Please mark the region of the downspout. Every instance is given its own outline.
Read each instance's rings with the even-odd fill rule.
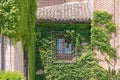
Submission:
[[[93,17],[93,10],[94,12],[93,7],[93,2],[95,1],[91,0],[87,0],[88,2],[89,7],[90,11],[91,20]]]
[[[115,0],[114,1],[114,22],[116,25],[116,4]],[[115,71],[116,63],[116,58],[114,58],[114,69]],[[114,48],[115,46],[115,42],[116,32],[115,30],[114,37],[113,41],[114,39]]]
[[[3,24],[4,26],[3,19],[1,17],[1,24],[2,22],[1,31],[1,70],[5,70],[5,53],[4,49],[5,51],[4,46],[4,36],[2,32],[3,32],[2,26],[3,27],[4,27]]]
[[[29,79],[28,73],[29,75],[28,70],[29,72],[28,67],[28,51],[26,51],[25,54],[25,58],[26,62],[25,67],[26,65],[26,80],[30,80]]]
[[[4,44],[4,36],[2,34],[2,38],[1,49],[1,70],[5,70],[5,65],[4,67],[5,63],[5,57]]]

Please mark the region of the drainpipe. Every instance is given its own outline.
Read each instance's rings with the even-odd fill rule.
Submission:
[[[4,36],[2,32],[3,30],[2,26],[3,27],[4,27],[3,18],[1,18],[1,25],[2,23],[1,30],[1,70],[5,70],[5,65],[4,67],[5,63],[5,52],[4,49],[5,51],[4,46]]]
[[[25,54],[26,66],[26,80],[29,80],[28,71],[28,51],[26,51]]]
[[[114,1],[114,22],[116,25],[116,4],[115,0]],[[116,64],[117,62],[115,57],[114,59],[114,69],[115,71]],[[114,46],[115,48],[115,43],[116,31],[114,34]]]
[[[4,36],[2,35],[1,39],[2,37],[1,41],[2,39],[1,48],[1,70],[5,70],[5,65],[4,67],[5,63],[5,58],[4,45]]]

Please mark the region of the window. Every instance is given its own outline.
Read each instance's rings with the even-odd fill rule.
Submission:
[[[72,43],[68,43],[64,37],[60,38],[57,38],[57,59],[62,60],[72,60],[73,55],[72,52]]]
[[[74,40],[72,36],[71,36],[71,32],[70,31],[72,30],[68,30],[64,31],[52,31],[52,40],[55,40],[52,42],[55,42],[55,46],[52,48],[55,48],[51,50],[55,50],[52,52],[57,52],[55,53],[56,55],[57,60],[62,60],[69,61],[67,60],[71,61],[73,59],[75,51],[74,52],[75,48],[75,37]],[[74,35],[74,31],[73,34],[72,35]]]
[[[71,43],[67,43],[64,38],[58,38],[57,41],[57,54],[72,54],[72,44]]]

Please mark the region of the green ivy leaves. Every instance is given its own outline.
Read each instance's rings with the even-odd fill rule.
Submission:
[[[94,11],[94,13],[92,14],[94,14],[93,18],[93,22],[97,23],[104,24],[111,22],[112,18],[112,15],[105,11],[96,11],[98,10]]]
[[[4,35],[9,37],[10,38],[15,38],[17,35],[18,29],[18,25],[19,15],[18,17],[19,13],[19,8],[17,3],[16,5],[16,0],[10,0],[4,1],[6,0],[1,0],[0,3],[0,24],[1,28],[0,32],[1,30],[0,34],[1,33]]]
[[[94,54],[90,47],[85,47],[85,51],[83,55],[81,55],[82,49],[83,49],[81,45],[82,41],[84,40],[89,43],[90,41],[90,28],[89,24],[55,24],[49,24],[45,23],[47,24],[43,24],[37,25],[37,26],[35,30],[37,38],[36,49],[36,68],[37,70],[41,69],[44,70],[45,74],[40,75],[36,75],[36,80],[70,80],[97,80],[95,79],[102,80],[106,80],[106,75],[105,70],[98,65],[97,61],[94,57]],[[77,48],[77,53],[79,54],[78,59],[76,62],[76,63],[71,64],[67,64],[63,63],[59,64],[60,63],[56,64],[54,63],[56,60],[54,56],[53,58],[53,55],[51,59],[51,55],[52,54],[56,56],[56,52],[53,46],[52,47],[53,51],[51,53],[51,42],[53,43],[56,44],[53,38],[52,41],[51,40],[51,36],[49,32],[52,31],[66,31],[65,33],[65,37],[69,39],[73,39],[73,42],[75,39],[75,45]],[[59,26],[61,27],[58,27]]]
[[[108,13],[105,11],[94,11],[93,22],[92,20],[91,27],[92,25],[91,30],[91,44],[94,48],[95,47],[97,46],[99,50],[103,53],[107,53],[109,56],[113,58],[113,57],[117,57],[116,56],[115,52],[116,54],[115,48],[111,47],[110,41],[111,35],[111,33],[115,32],[116,28],[115,27],[115,23],[112,22],[112,15]]]
[[[19,72],[6,72],[0,71],[0,80],[25,80],[24,76]]]
[[[36,15],[37,5],[36,0],[0,0],[0,33],[4,36],[6,36],[13,39],[15,43],[16,42],[20,40],[22,41],[22,43],[24,51],[27,51],[27,49],[29,54],[28,58],[29,72],[30,76],[29,76],[31,80],[34,80],[35,70],[34,72],[35,60],[35,35],[34,31],[35,25]]]

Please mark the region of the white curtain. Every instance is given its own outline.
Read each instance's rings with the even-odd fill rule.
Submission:
[[[71,54],[72,52],[72,44],[70,43],[64,42],[66,41],[62,38],[63,39],[57,39],[57,54]]]

